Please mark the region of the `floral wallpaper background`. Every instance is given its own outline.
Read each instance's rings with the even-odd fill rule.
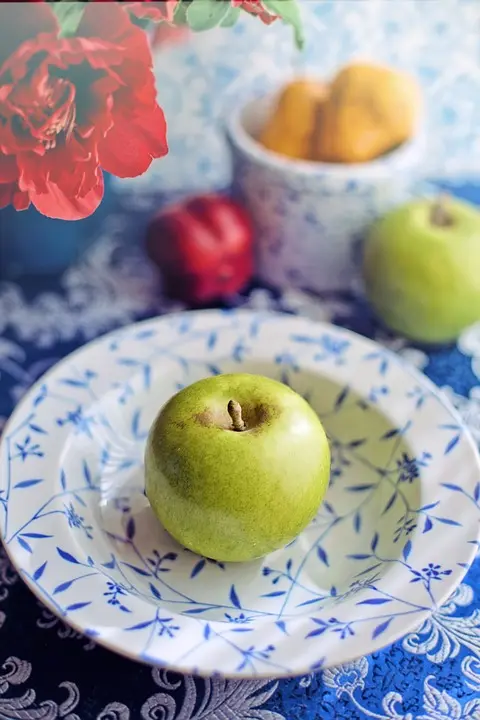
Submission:
[[[307,72],[323,77],[331,77],[340,66],[354,58],[368,59],[401,67],[415,74],[423,86],[426,102],[429,143],[423,173],[428,176],[480,173],[480,2],[476,0],[301,0],[308,44],[302,56],[294,50],[290,29],[276,22],[267,28],[248,16],[230,30],[220,30],[198,35],[182,46],[165,48],[157,54],[156,71],[160,99],[169,120],[170,156],[155,163],[147,175],[130,182],[120,181],[125,190],[186,191],[225,187],[230,179],[229,153],[223,138],[222,119],[231,107],[252,95],[284,82],[296,72]]]

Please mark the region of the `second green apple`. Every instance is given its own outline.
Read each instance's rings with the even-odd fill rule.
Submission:
[[[449,343],[455,341],[463,329],[480,320],[480,212],[471,204],[452,198],[440,198],[436,200],[421,199],[407,204],[390,212],[374,224],[367,238],[364,251],[363,270],[367,296],[374,310],[389,328],[417,342],[435,344]]]

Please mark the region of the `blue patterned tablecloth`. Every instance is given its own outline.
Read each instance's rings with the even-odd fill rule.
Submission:
[[[417,630],[385,650],[319,674],[277,682],[209,680],[178,676],[132,663],[95,646],[89,639],[80,637],[36,601],[12,569],[5,555],[0,551],[0,664],[0,720],[267,720],[480,720],[480,555],[448,603]],[[50,365],[86,341],[121,324],[179,308],[159,295],[157,278],[138,248],[126,244],[126,238],[136,237],[151,207],[145,201],[142,208],[118,209],[107,218],[98,239],[85,258],[61,278],[43,280],[34,285],[0,284],[0,423],[4,421],[24,392]],[[480,443],[480,324],[465,332],[455,347],[426,353],[379,329],[355,289],[318,298],[292,290],[281,296],[268,289],[253,286],[245,294],[232,299],[232,304],[302,313],[316,319],[331,320],[379,340],[414,363],[445,390]],[[480,184],[456,182],[449,189],[480,204]],[[480,497],[476,501],[480,518]]]

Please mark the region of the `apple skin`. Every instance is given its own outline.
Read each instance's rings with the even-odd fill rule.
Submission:
[[[241,562],[259,558],[290,543],[315,516],[328,487],[330,470],[330,450],[323,427],[315,412],[303,398],[284,384],[262,376],[247,374],[224,374],[198,381],[173,396],[160,411],[150,431],[145,454],[146,493],[154,512],[167,531],[185,547],[208,558],[226,562]],[[241,405],[246,428],[243,432],[234,431],[227,407],[232,398]]]
[[[431,219],[433,201],[424,199],[409,203],[390,212],[374,224],[366,240],[364,248],[363,271],[367,296],[375,312],[389,328],[419,343],[432,344],[452,343],[457,339],[462,330],[480,319],[480,212],[472,205],[449,197],[443,208],[452,221],[448,226],[435,225]]]

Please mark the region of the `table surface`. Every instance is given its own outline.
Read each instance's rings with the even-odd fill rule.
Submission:
[[[480,555],[448,603],[417,630],[387,649],[323,673],[277,682],[207,680],[174,675],[128,661],[100,648],[62,624],[31,595],[0,550],[0,665],[0,719],[11,720],[230,720],[353,720],[371,718],[379,720],[480,720]],[[151,208],[146,200],[141,207],[116,208],[100,228],[98,240],[81,262],[59,278],[40,279],[22,284],[0,284],[0,422],[4,422],[23,393],[49,366],[95,336],[126,323],[180,308],[159,295],[157,277],[138,249],[125,239],[138,236]],[[291,290],[282,295],[254,285],[244,294],[231,299],[231,304],[260,309],[274,309],[335,322],[381,341],[419,367],[447,393],[480,443],[480,325],[466,331],[455,346],[426,353],[379,329],[359,293],[352,289],[317,297]],[[480,183],[454,181],[445,188],[480,205]],[[480,522],[480,498],[477,502]]]

